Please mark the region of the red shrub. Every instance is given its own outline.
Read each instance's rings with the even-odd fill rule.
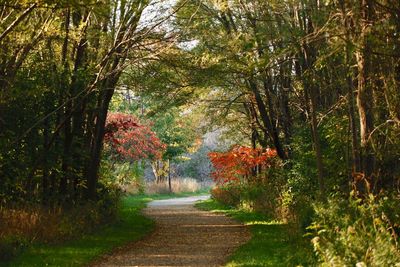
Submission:
[[[263,169],[270,167],[272,163],[271,159],[275,158],[277,154],[275,149],[267,149],[263,150],[258,148],[254,149],[249,147],[237,145],[227,152],[210,152],[208,155],[211,161],[215,171],[211,174],[217,184],[236,183],[255,175]]]

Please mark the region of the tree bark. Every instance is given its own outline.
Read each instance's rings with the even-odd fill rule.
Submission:
[[[364,174],[367,179],[370,179],[374,171],[375,159],[373,153],[371,134],[374,126],[373,111],[373,87],[371,75],[371,46],[369,36],[370,25],[373,14],[373,4],[371,0],[360,0],[361,18],[361,34],[360,32],[361,49],[357,52],[358,80],[358,87],[357,104],[360,121],[360,134],[362,154],[362,167]]]
[[[171,178],[171,162],[168,158],[168,178],[169,192],[172,193],[172,189]]]
[[[312,134],[314,142],[314,147],[316,159],[319,188],[322,195],[324,194],[325,190],[324,173],[323,160],[321,148],[321,144],[318,129],[317,117],[316,112],[316,90],[315,85],[310,85],[309,88],[310,104],[311,122],[311,126]]]
[[[349,21],[350,19],[347,14],[347,9],[346,4],[344,0],[340,0],[339,2],[342,14],[342,22],[345,33],[346,43],[345,50],[346,80],[348,99],[348,110],[349,122],[351,138],[351,164],[352,174],[357,173],[361,171],[360,153],[359,142],[357,137],[358,133],[356,124],[355,111],[355,103],[353,78],[351,66],[352,64],[351,41],[351,33],[352,27]]]
[[[103,148],[103,141],[107,116],[110,102],[112,97],[114,93],[115,87],[119,77],[119,73],[118,75],[106,80],[101,88],[104,92],[102,99],[101,99],[98,113],[96,117],[95,129],[92,144],[89,164],[87,174],[87,197],[90,199],[95,199],[97,195],[96,191],[98,182],[98,173],[100,165],[102,148]],[[112,69],[116,69],[117,63],[116,63]]]
[[[287,158],[280,141],[278,133],[275,126],[274,128],[268,114],[266,110],[266,107],[262,99],[261,95],[259,91],[256,82],[250,78],[249,83],[250,88],[254,94],[257,106],[263,123],[265,127],[266,134],[269,136],[275,147],[277,151],[278,156],[282,159],[286,159]]]
[[[79,70],[83,65],[85,60],[86,40],[86,31],[89,17],[89,13],[87,13],[84,18],[84,23],[82,31],[82,36],[76,48],[74,60],[74,66],[68,93],[67,100],[68,102],[65,109],[65,116],[67,120],[64,132],[65,136],[64,145],[63,161],[62,166],[63,175],[60,182],[60,191],[61,195],[65,195],[67,193],[68,181],[76,183],[76,174],[72,174],[71,169],[74,160],[79,162],[79,158],[72,157],[74,154],[72,150],[79,148],[74,146],[74,139],[80,138],[78,130],[81,126],[82,122],[83,111],[80,107],[84,100],[75,96],[81,88],[77,85],[79,84],[78,80]],[[66,52],[68,41],[69,27],[66,24],[65,28],[65,35],[62,54],[66,56]],[[65,20],[65,24],[70,23],[70,12],[67,11]],[[79,26],[80,19],[77,19],[76,26]]]

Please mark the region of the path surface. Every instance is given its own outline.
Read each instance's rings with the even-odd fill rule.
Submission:
[[[154,232],[143,240],[130,244],[114,254],[106,257],[95,266],[208,266],[223,266],[226,261],[228,256],[239,246],[247,242],[250,237],[250,233],[246,227],[231,219],[223,215],[197,210],[193,206],[196,201],[208,198],[203,196],[201,197],[191,197],[156,201],[150,202],[148,206],[144,211],[145,215],[153,218],[156,222],[156,228]]]

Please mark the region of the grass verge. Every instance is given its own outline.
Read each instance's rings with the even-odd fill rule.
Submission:
[[[195,205],[200,209],[216,212],[221,212],[250,226],[252,237],[248,243],[240,247],[230,258],[226,266],[232,267],[245,266],[315,266],[314,262],[311,244],[308,240],[300,236],[296,237],[290,236],[288,232],[288,226],[282,223],[268,219],[263,215],[256,213],[227,207],[220,204],[214,200],[206,200]]]
[[[73,240],[60,244],[34,244],[23,252],[16,258],[6,263],[0,263],[0,266],[81,266],[87,264],[100,255],[110,251],[114,248],[135,240],[139,239],[144,236],[152,230],[154,223],[149,219],[140,214],[140,210],[145,207],[146,203],[152,199],[145,196],[131,196],[123,198],[122,202],[118,222],[100,229],[94,233],[83,236],[77,240]]]
[[[119,214],[119,220],[115,223],[97,230],[95,233],[84,235],[80,239],[68,241],[61,244],[34,244],[25,250],[14,259],[7,262],[0,262],[0,266],[4,267],[19,266],[23,267],[48,266],[69,267],[86,265],[101,255],[111,251],[115,248],[139,239],[153,230],[154,222],[140,214],[140,210],[146,206],[146,203],[152,200],[192,196],[205,194],[209,191],[203,190],[198,192],[188,193],[154,194],[152,195],[131,195],[123,198]]]

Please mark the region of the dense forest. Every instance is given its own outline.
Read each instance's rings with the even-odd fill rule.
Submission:
[[[38,213],[43,217],[71,213],[78,208],[94,216],[82,216],[82,232],[88,225],[108,223],[115,216],[122,183],[136,183],[143,191],[141,179],[146,164],[150,164],[157,183],[163,183],[170,177],[172,164],[184,161],[188,154],[196,152],[212,164],[215,187],[210,191],[214,199],[230,206],[255,210],[288,224],[293,235],[306,236],[316,255],[313,261],[330,266],[395,266],[400,263],[399,236],[400,219],[400,2],[396,0],[189,0],[170,1],[134,0],[0,0],[0,240],[13,235],[11,224],[17,220],[13,211]],[[213,152],[202,146],[202,135],[217,132],[222,143]],[[43,240],[55,238],[44,234]]]

